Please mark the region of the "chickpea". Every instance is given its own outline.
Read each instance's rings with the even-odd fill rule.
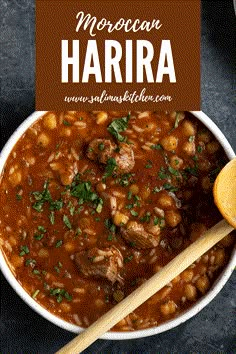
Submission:
[[[71,184],[73,180],[74,175],[73,174],[65,173],[61,173],[60,176],[61,181],[62,185],[66,186]]]
[[[49,144],[50,140],[48,136],[49,135],[44,134],[46,133],[42,133],[38,136],[37,143],[43,147],[45,147]]]
[[[183,165],[183,160],[176,155],[172,156],[170,158],[170,163],[171,167],[177,170],[181,169]]]
[[[189,156],[191,156],[195,155],[195,144],[194,142],[190,142],[188,141],[184,143],[182,148],[184,153],[185,153]]]
[[[165,220],[168,225],[172,227],[176,227],[181,221],[182,220],[181,216],[179,212],[175,210],[169,210],[165,212]]]
[[[108,116],[107,112],[102,111],[98,113],[96,119],[96,123],[99,125],[103,124],[107,121],[108,117]]]
[[[194,274],[192,270],[190,269],[186,269],[185,271],[181,273],[181,278],[186,282],[190,282],[192,279]]]
[[[70,312],[71,310],[71,305],[65,302],[62,302],[60,305],[61,310],[66,313]]]
[[[74,251],[75,247],[73,243],[73,242],[68,241],[68,243],[67,241],[64,245],[65,250],[70,253]]]
[[[17,244],[16,238],[14,236],[10,236],[9,238],[9,242],[12,246],[16,246]]]
[[[187,299],[191,301],[195,301],[197,296],[197,290],[195,286],[191,284],[186,284],[184,288],[184,293]]]
[[[56,128],[57,124],[57,122],[55,114],[51,113],[47,114],[43,119],[43,123],[44,127],[51,130]]]
[[[165,193],[160,193],[160,195],[158,199],[158,203],[161,208],[168,208],[173,206],[174,202],[173,198],[171,196],[166,193],[164,194]]]
[[[214,154],[219,150],[220,146],[220,145],[217,141],[213,141],[209,143],[206,146],[207,152],[210,154]]]
[[[224,265],[225,259],[225,253],[224,249],[220,249],[220,248],[216,250],[215,253],[215,262],[214,260],[215,265],[222,266]]]
[[[196,284],[197,289],[203,294],[205,294],[208,289],[209,289],[210,285],[210,283],[208,277],[205,275],[201,276],[201,277],[197,279]]]
[[[151,192],[150,188],[149,187],[145,187],[145,188],[141,190],[140,195],[142,198],[142,199],[146,199],[150,196]]]
[[[206,143],[209,143],[211,139],[211,134],[207,131],[201,131],[198,133],[198,137],[199,141]]]
[[[128,220],[129,222],[129,217],[124,214],[119,212],[118,210],[114,215],[113,220],[113,221],[116,226],[120,226],[126,224],[127,224]]]
[[[139,188],[137,184],[132,184],[129,189],[129,190],[132,194],[137,195],[139,192]]]
[[[196,130],[193,123],[187,120],[185,120],[182,124],[183,131],[184,135],[188,137],[190,136],[194,136],[196,134]]]
[[[13,186],[17,186],[19,183],[20,185],[20,183],[22,179],[22,175],[20,171],[17,171],[15,172],[9,176],[9,180],[12,185]]]
[[[99,182],[96,186],[97,193],[98,192],[100,193],[106,190],[106,184]]]
[[[22,266],[24,262],[24,258],[19,256],[15,254],[14,253],[11,257],[11,263],[14,268],[18,268]]]
[[[62,136],[66,136],[67,137],[71,136],[72,131],[71,128],[66,127],[66,128],[61,129],[61,131],[60,135]]]
[[[174,137],[176,136],[171,135],[169,136],[167,136],[163,138],[160,142],[160,143],[164,149],[168,151],[172,151],[176,149],[178,145],[178,138]]]
[[[161,305],[160,308],[162,314],[166,316],[167,316],[174,313],[176,310],[176,305],[174,301],[171,300],[166,303]]]

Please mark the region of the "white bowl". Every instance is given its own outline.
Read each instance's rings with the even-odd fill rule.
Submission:
[[[157,327],[129,332],[108,332],[100,338],[114,340],[134,339],[159,334],[177,326],[195,315],[202,309],[217,295],[229,278],[236,265],[236,248],[235,248],[227,265],[210,289],[205,295],[187,310],[183,312],[175,318],[164,323]],[[16,292],[33,310],[54,324],[66,330],[76,333],[83,331],[81,327],[69,323],[52,314],[36,302],[20,285],[9,268],[1,250],[0,252],[0,269],[9,283]],[[18,140],[22,135],[37,119],[43,115],[47,111],[36,111],[27,118],[17,129],[10,138],[4,147],[0,155],[0,176],[2,172],[6,161],[12,149]],[[221,144],[228,158],[231,159],[235,156],[234,152],[226,138],[216,125],[207,115],[200,111],[192,111],[191,113],[203,123],[213,134]]]

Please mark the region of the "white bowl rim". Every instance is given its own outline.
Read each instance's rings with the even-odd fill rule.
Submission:
[[[210,303],[223,287],[232,273],[236,265],[236,248],[235,248],[227,265],[224,270],[216,280],[209,291],[199,300],[188,309],[175,318],[164,323],[159,326],[141,330],[125,332],[108,332],[101,336],[100,339],[117,340],[121,340],[141,338],[162,333],[179,325],[192,317],[202,310],[206,305]],[[47,320],[65,330],[75,333],[81,332],[84,329],[80,327],[67,322],[54,315],[36,302],[23,288],[16,279],[9,267],[2,252],[0,250],[0,269],[10,285],[23,300],[27,304],[36,312]],[[48,111],[35,111],[27,118],[20,125],[11,136],[3,148],[0,154],[0,177],[4,169],[4,166],[10,152],[18,140],[31,125],[39,118]],[[209,129],[220,143],[229,159],[235,158],[235,154],[227,139],[217,126],[206,114],[201,111],[189,111]]]

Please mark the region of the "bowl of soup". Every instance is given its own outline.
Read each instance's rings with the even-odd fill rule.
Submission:
[[[81,111],[51,112],[35,112],[21,124],[6,144],[1,153],[0,170],[0,198],[1,202],[0,221],[1,270],[12,287],[31,308],[53,323],[71,332],[81,331],[122,300],[222,218],[213,202],[212,187],[216,176],[229,159],[234,158],[234,152],[220,130],[203,112],[98,111],[88,112]],[[125,339],[143,337],[163,332],[178,325],[194,315],[212,300],[227,281],[235,265],[234,236],[232,232],[141,306],[118,323],[102,338],[113,339]]]

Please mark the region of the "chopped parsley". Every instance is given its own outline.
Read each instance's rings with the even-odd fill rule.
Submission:
[[[198,145],[197,147],[197,151],[200,153],[202,153],[203,149],[202,146]]]
[[[116,231],[116,226],[117,225],[113,224],[112,219],[105,219],[104,223],[106,227],[110,232],[115,233]]]
[[[105,173],[103,177],[104,178],[106,178],[112,176],[112,175],[115,170],[117,166],[116,160],[114,158],[110,158],[107,160],[107,164],[105,168]]]
[[[38,191],[32,192],[33,195],[36,201],[33,205],[32,207],[37,211],[40,212],[42,212],[44,203],[50,201],[48,202],[52,201],[52,198],[49,190],[48,187],[49,182],[47,181],[46,181],[43,186],[43,190],[42,192]]]
[[[20,248],[20,252],[19,255],[21,256],[25,256],[23,255],[29,254],[30,251],[29,250],[28,246],[24,245],[23,244]]]
[[[132,261],[133,257],[133,255],[130,255],[124,258],[124,263],[128,263],[128,262]]]
[[[194,142],[195,138],[195,136],[190,136],[188,140],[190,142]]]
[[[176,176],[179,176],[179,171],[175,169],[170,166],[168,167],[168,171],[172,174]]]
[[[117,140],[121,142],[125,141],[125,137],[120,134],[122,132],[126,130],[128,126],[128,124],[130,117],[130,113],[125,117],[123,117],[115,120],[109,125],[107,129]]]
[[[152,162],[151,160],[148,160],[147,165],[146,163],[145,168],[149,169],[153,167]]]
[[[62,246],[63,242],[62,240],[58,240],[55,245],[56,248],[58,248]]]
[[[67,215],[63,215],[63,221],[66,226],[70,229],[72,229],[71,223]]]
[[[34,266],[36,264],[36,260],[34,259],[28,259],[25,261],[25,265],[27,266],[31,265],[29,266]]]
[[[56,224],[55,223],[55,215],[54,211],[51,211],[49,215],[49,219],[52,225]]]
[[[63,122],[64,125],[67,126],[71,126],[71,123],[64,119]]]
[[[98,146],[99,150],[102,151],[103,151],[105,147],[104,143],[100,143]]]
[[[137,212],[133,210],[130,211],[130,212],[132,216],[138,217],[136,216],[138,216],[138,212]]]
[[[180,112],[177,112],[176,115],[175,119],[174,128],[177,128],[179,124],[180,119],[179,115],[180,117]]]
[[[23,196],[22,198],[22,195],[16,194],[16,198],[18,201],[22,200]]]
[[[155,144],[151,146],[151,149],[156,150],[162,150],[163,149],[161,145],[159,144]]]
[[[142,217],[140,219],[141,222],[150,222],[150,218],[151,214],[150,212],[146,212],[146,214]]]
[[[67,300],[67,301],[71,301],[72,299],[72,295],[71,295],[63,288],[51,288],[50,290],[50,294],[51,296],[55,296],[58,303],[62,302],[63,298]]]

